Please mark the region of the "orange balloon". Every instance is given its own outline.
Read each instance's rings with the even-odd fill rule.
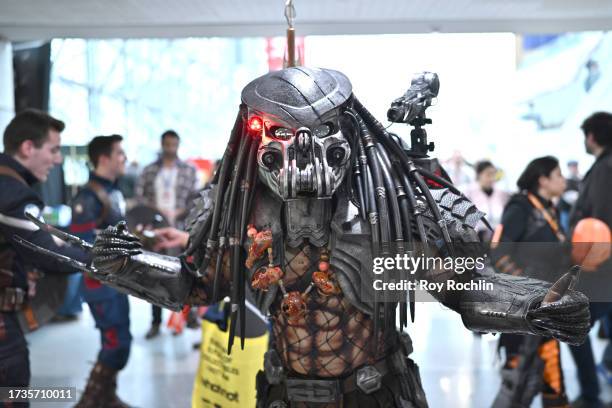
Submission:
[[[599,219],[593,218],[584,218],[575,227],[572,237],[572,255],[574,262],[581,264],[584,271],[594,271],[600,265],[610,257],[611,253],[612,234],[608,225]]]

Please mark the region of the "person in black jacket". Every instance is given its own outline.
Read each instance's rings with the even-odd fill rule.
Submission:
[[[605,112],[597,112],[585,120],[581,127],[585,136],[585,146],[587,153],[592,154],[596,158],[595,162],[583,178],[579,197],[574,208],[571,218],[571,223],[574,227],[580,220],[589,217],[593,217],[601,220],[610,226],[612,225],[612,187],[610,177],[612,170],[612,114]]]
[[[30,379],[29,355],[24,333],[18,322],[18,313],[26,306],[28,299],[28,281],[27,274],[32,266],[38,267],[45,273],[67,274],[77,271],[51,257],[42,256],[23,247],[15,241],[15,235],[42,247],[86,263],[89,261],[90,255],[79,249],[61,245],[48,233],[41,230],[23,215],[27,211],[40,219],[44,204],[41,198],[32,188],[33,184],[46,180],[51,168],[62,161],[60,150],[60,134],[64,127],[64,123],[43,112],[32,110],[26,110],[16,115],[4,130],[4,153],[0,154],[0,235],[0,387],[28,386]],[[21,406],[28,406],[24,402]]]
[[[566,240],[558,221],[558,217],[552,200],[559,197],[565,190],[566,182],[560,171],[558,160],[551,156],[536,158],[529,163],[517,181],[519,193],[513,195],[504,209],[501,224],[497,227],[493,245],[496,249],[496,266],[501,272],[517,275],[533,276],[536,272],[539,278],[555,281],[558,277],[558,271],[563,269],[562,265],[552,262],[551,256],[543,256],[543,251],[557,252],[558,244]],[[502,387],[492,407],[497,408],[530,406],[533,398],[541,392],[543,407],[569,407],[561,367],[559,342],[552,338],[502,333],[500,337],[499,347],[505,351],[506,360],[502,372]]]
[[[587,152],[595,156],[596,160],[583,179],[578,198],[570,218],[570,224],[573,229],[580,220],[587,218],[597,218],[612,228],[612,183],[610,178],[612,174],[612,114],[605,112],[598,112],[593,114],[584,121],[581,127],[585,137],[585,147]],[[612,262],[608,260],[599,266],[596,271],[583,275],[578,286],[591,300],[590,310],[591,314],[591,321],[594,322],[610,313],[612,308],[609,280],[612,273]],[[570,348],[577,366],[578,376],[581,388],[580,407],[598,407],[602,406],[599,396],[600,390],[590,340],[587,336],[586,342],[580,346]],[[599,368],[608,383],[612,385],[612,348],[609,344],[604,351],[603,361]]]

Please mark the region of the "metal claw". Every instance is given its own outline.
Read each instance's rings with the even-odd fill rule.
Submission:
[[[23,215],[36,225],[42,230],[47,232],[71,244],[77,245],[83,249],[88,250],[92,249],[93,245],[88,242],[81,239],[75,236],[62,231],[42,221],[37,218],[31,213],[25,210]]]
[[[89,267],[85,264],[63,255],[56,253],[45,248],[43,248],[17,235],[14,235],[13,238],[15,242],[24,247],[28,249],[54,258],[58,261],[69,265],[80,271],[96,274],[97,270],[93,267]]]
[[[581,270],[581,266],[575,265],[570,268],[570,270],[563,275],[550,287],[542,302],[542,306],[555,302],[559,300],[564,296],[566,292],[574,287],[578,280]]]

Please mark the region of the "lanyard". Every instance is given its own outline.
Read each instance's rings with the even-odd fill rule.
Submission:
[[[544,218],[547,222],[559,240],[561,242],[565,242],[566,239],[564,234],[561,231],[557,222],[547,209],[545,208],[537,197],[531,193],[528,193],[527,196],[532,205],[541,212]]]

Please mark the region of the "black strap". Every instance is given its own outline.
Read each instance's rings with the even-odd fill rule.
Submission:
[[[96,220],[96,226],[102,226],[111,209],[111,201],[107,192],[101,184],[93,180],[89,180],[85,187],[91,189],[102,204],[102,211],[100,215]]]

